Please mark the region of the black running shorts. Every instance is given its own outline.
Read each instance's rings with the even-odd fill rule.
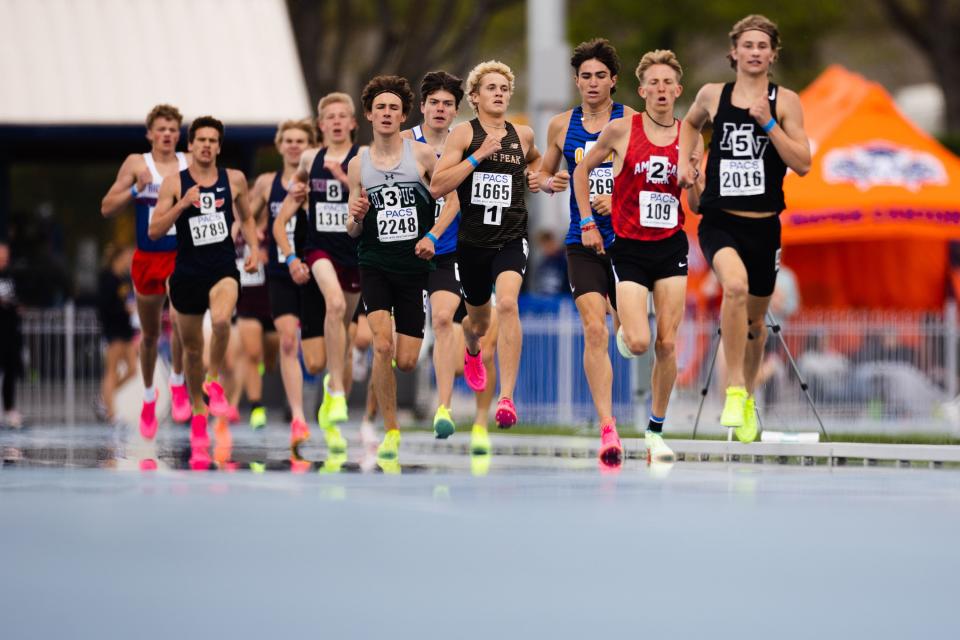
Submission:
[[[436,269],[428,273],[428,292],[430,296],[439,291],[445,291],[455,294],[461,299],[454,316],[454,323],[461,323],[466,314],[466,309],[463,298],[457,263],[457,257],[455,253],[447,253],[434,258]]]
[[[687,259],[689,246],[686,233],[681,229],[670,237],[652,241],[644,241],[618,237],[610,249],[616,281],[635,282],[652,291],[657,280],[678,276],[686,276],[688,272]]]
[[[507,271],[514,271],[523,276],[525,272],[529,250],[526,238],[520,238],[510,241],[500,248],[488,248],[474,247],[458,242],[457,260],[464,299],[472,306],[481,306],[490,300],[497,279],[500,274]]]
[[[699,227],[699,240],[702,251],[708,263],[712,268],[714,257],[718,251],[726,247],[731,247],[737,252],[744,264],[748,275],[748,287],[750,295],[764,297],[772,295],[780,263],[781,233],[781,223],[778,215],[762,218],[750,218],[731,214],[721,210],[706,210],[703,214]]]
[[[412,274],[403,274],[366,267],[360,268],[361,291],[365,312],[368,316],[375,311],[384,311],[392,312],[397,333],[423,339],[425,326],[427,299],[427,272]]]
[[[177,312],[187,315],[203,315],[209,309],[209,295],[212,288],[222,280],[229,277],[236,281],[239,295],[239,274],[234,266],[232,271],[228,270],[223,273],[204,276],[192,274],[179,274],[175,271],[169,280],[171,304]]]
[[[607,249],[605,254],[601,255],[579,243],[566,245],[566,251],[569,283],[574,300],[580,296],[589,293],[598,293],[611,301],[612,306],[616,309],[616,297],[615,280],[610,256],[613,246]]]

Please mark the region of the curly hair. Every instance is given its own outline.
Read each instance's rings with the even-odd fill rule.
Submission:
[[[415,98],[413,91],[407,79],[399,76],[391,75],[381,75],[370,80],[364,88],[361,95],[361,100],[364,110],[368,113],[372,112],[374,99],[381,93],[391,93],[400,98],[402,105],[402,111],[404,115],[409,114]]]
[[[174,106],[167,104],[158,104],[149,112],[146,118],[146,128],[149,130],[156,119],[163,118],[174,120],[177,122],[178,126],[182,125],[183,117],[180,111]]]
[[[201,128],[208,127],[216,129],[219,134],[219,143],[223,144],[225,129],[223,123],[219,120],[212,116],[201,116],[193,120],[188,131],[188,140],[191,144],[194,141],[197,130]]]
[[[455,107],[458,109],[464,94],[463,79],[444,71],[430,71],[423,78],[420,85],[420,90],[421,104],[425,104],[428,97],[433,93],[439,91],[446,91],[453,95],[455,100]]]
[[[504,76],[508,80],[510,93],[513,94],[515,83],[515,78],[513,73],[509,66],[499,61],[493,60],[488,60],[480,63],[473,68],[468,75],[467,82],[467,94],[471,96],[478,94],[481,82],[484,76],[491,73],[498,73]],[[477,112],[477,105],[471,98],[470,102],[474,112]]]

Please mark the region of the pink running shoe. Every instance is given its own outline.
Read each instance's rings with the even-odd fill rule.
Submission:
[[[485,388],[487,383],[486,372],[482,358],[482,352],[478,351],[477,355],[471,355],[465,348],[464,367],[464,377],[469,387],[476,392],[482,392]]]
[[[174,422],[182,424],[186,423],[191,420],[192,409],[186,384],[180,385],[170,385],[171,399],[171,416]]]
[[[233,405],[229,405],[229,411],[227,415],[227,421],[231,424],[235,424],[240,422],[240,415],[238,407]]]
[[[499,428],[504,429],[508,429],[517,423],[517,413],[514,404],[511,399],[502,396],[498,402],[495,418]]]
[[[144,401],[142,407],[139,423],[139,429],[143,438],[147,440],[151,440],[155,437],[158,427],[158,423],[155,412],[156,404],[156,400],[150,402]]]
[[[229,417],[231,406],[225,397],[223,387],[216,381],[214,380],[203,384],[203,392],[206,393],[209,399],[209,410],[212,415],[216,417]]]
[[[291,447],[296,447],[311,437],[311,435],[307,423],[301,420],[294,419],[291,423]]]
[[[190,437],[190,441],[191,447],[208,447],[210,442],[207,430],[207,415],[197,414],[192,416],[190,423],[191,432]]]
[[[611,421],[601,426],[601,443],[599,451],[599,457],[602,464],[611,467],[620,466],[623,462],[623,448],[616,429],[615,421]]]

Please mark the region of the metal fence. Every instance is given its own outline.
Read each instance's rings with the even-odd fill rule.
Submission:
[[[783,322],[783,336],[830,431],[901,431],[960,432],[960,404],[957,400],[957,309],[951,305],[942,313],[898,312],[804,312]],[[94,310],[68,305],[60,309],[29,310],[23,316],[25,378],[19,389],[19,406],[27,419],[34,422],[93,422],[93,403],[98,393],[102,349],[99,326]],[[515,399],[523,421],[531,423],[587,426],[596,418],[582,364],[583,332],[575,307],[565,302],[556,313],[523,316],[524,342]],[[689,317],[682,323],[677,346],[679,375],[668,413],[668,430],[691,432],[717,338],[715,317]],[[816,423],[780,342],[771,335],[765,350],[758,404],[765,426],[791,430],[815,430]],[[648,411],[650,359],[626,360],[619,355],[611,339],[610,351],[614,373],[614,411],[622,424],[644,425]],[[717,432],[725,368],[721,349],[701,420],[700,433]],[[429,387],[419,394],[418,403],[432,402],[431,375],[421,376]],[[472,404],[464,384],[458,380],[460,407]],[[430,367],[430,358],[423,358],[420,366]]]

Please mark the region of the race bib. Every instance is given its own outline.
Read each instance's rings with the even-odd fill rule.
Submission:
[[[194,246],[201,246],[215,244],[223,241],[229,237],[229,230],[223,212],[215,211],[214,212],[200,215],[189,218],[189,225],[191,234],[191,238]],[[203,196],[208,194],[201,194],[201,203]],[[212,200],[214,194],[209,194]]]
[[[328,232],[345,233],[348,213],[348,203],[317,202],[315,208],[315,223],[317,232]]]
[[[591,202],[598,196],[603,195],[609,195],[613,193],[613,188],[614,180],[612,167],[597,167],[590,172],[589,177],[590,198]]]
[[[640,217],[640,225],[649,228],[660,228],[671,229],[677,226],[678,222],[679,200],[669,193],[641,191],[639,199]]]
[[[294,255],[296,253],[295,240],[296,221],[297,221],[296,215],[293,215],[288,221],[285,226],[285,231],[290,247]],[[278,243],[277,248],[278,262],[285,263],[287,256],[282,251]]]
[[[484,207],[484,224],[500,226],[504,211],[509,208],[512,201],[512,176],[506,173],[474,172],[472,181],[471,204]]]
[[[377,223],[378,237],[381,242],[395,242],[416,239],[418,235],[418,225],[417,210],[415,205],[407,206],[402,206],[399,188],[385,188],[381,192],[385,208],[377,212]]]
[[[327,201],[339,201],[344,199],[345,191],[343,183],[335,179],[328,179],[326,182],[326,187],[325,191]]]
[[[236,261],[236,265],[240,275],[240,281],[241,287],[252,287],[264,285],[266,280],[264,267],[261,262],[258,266],[258,270],[253,273],[249,273],[244,270],[244,259],[239,257]],[[249,253],[249,248],[245,247],[245,254]]]
[[[743,160],[727,159],[720,159],[720,196],[747,196],[760,195],[765,192],[765,171],[763,159],[747,159]]]

